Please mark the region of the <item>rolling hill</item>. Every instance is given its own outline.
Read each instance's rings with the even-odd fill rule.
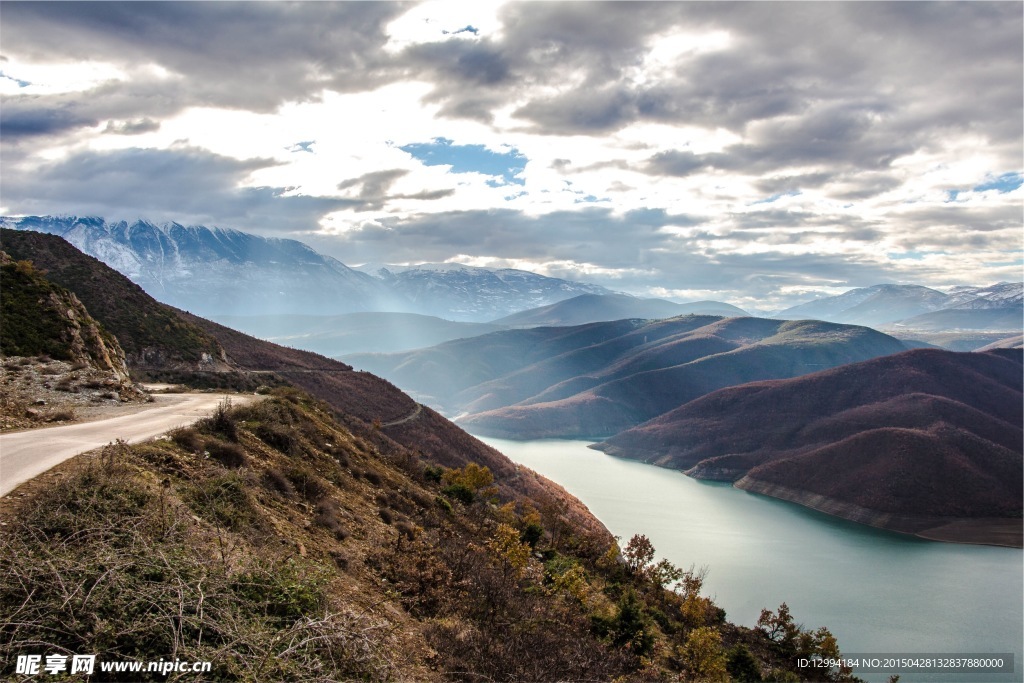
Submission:
[[[660,299],[648,299],[619,294],[585,294],[542,307],[523,311],[495,320],[495,324],[510,327],[571,326],[589,323],[634,318],[658,319],[690,314],[711,315],[730,317],[747,316],[747,312],[729,304],[713,301],[702,301],[680,304]]]
[[[458,423],[477,433],[514,438],[529,438],[610,435],[636,425],[717,388],[763,379],[791,377],[846,363],[906,350],[898,340],[867,328],[812,321],[788,321],[691,315],[655,321],[623,320],[563,328],[537,328],[494,333],[403,354],[364,354],[347,357],[348,362],[380,374],[450,414],[461,414]]]
[[[611,454],[682,470],[695,477],[736,482],[738,487],[790,500],[876,526],[956,540],[957,533],[990,542],[1005,541],[1016,527],[1016,545],[1020,543],[1022,455],[1022,355],[1020,350],[1000,350],[984,353],[957,353],[940,350],[916,349],[795,378],[746,384],[716,391],[594,446]],[[962,519],[978,522],[966,532]]]

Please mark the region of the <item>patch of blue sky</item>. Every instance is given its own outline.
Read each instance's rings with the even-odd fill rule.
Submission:
[[[996,190],[1000,193],[1006,193],[1018,189],[1024,182],[1024,174],[1017,172],[1008,172],[987,181],[974,187],[973,190],[978,191]]]
[[[474,35],[479,35],[479,29],[470,25],[468,25],[460,29],[453,31],[442,30],[442,34],[449,35],[455,35],[465,33],[471,33]]]
[[[1015,259],[1004,261],[986,261],[982,263],[986,267],[1017,267],[1024,266],[1024,257],[1019,257]]]
[[[428,143],[413,143],[399,147],[427,166],[450,165],[452,173],[478,173],[492,177],[488,184],[495,187],[512,184],[525,185],[525,180],[518,176],[524,170],[528,159],[516,149],[511,147],[505,152],[495,152],[482,145],[457,145],[450,139],[439,137]]]
[[[927,251],[912,250],[904,252],[889,252],[885,255],[892,260],[923,260],[926,256],[941,255],[948,255],[950,252],[940,251]]]
[[[946,194],[947,194],[947,198],[943,203],[948,203],[957,201],[958,195],[959,197],[960,190],[948,190]]]
[[[24,88],[33,84],[31,82],[16,78],[8,75],[0,71],[0,78],[6,79],[15,82],[20,88]]]
[[[798,196],[803,193],[798,190],[792,190],[786,192],[774,194],[764,199],[758,200],[750,203],[751,206],[755,205],[772,203],[784,197]]]

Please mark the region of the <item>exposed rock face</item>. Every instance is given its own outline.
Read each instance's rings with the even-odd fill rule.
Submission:
[[[74,363],[85,363],[99,370],[112,372],[122,383],[130,380],[124,352],[116,338],[91,317],[82,302],[71,292],[51,283],[31,263],[24,261],[16,262],[4,252],[0,252],[0,270],[2,274],[2,310],[4,322],[0,343],[0,350],[5,355],[31,356],[44,354]]]

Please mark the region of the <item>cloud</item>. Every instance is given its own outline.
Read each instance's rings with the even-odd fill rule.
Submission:
[[[86,151],[73,154],[65,159],[47,163],[28,172],[21,168],[4,165],[2,178],[9,210],[13,214],[66,213],[103,216],[112,219],[176,220],[180,222],[209,223],[260,231],[285,232],[307,229],[326,213],[354,205],[350,200],[289,195],[286,188],[238,186],[252,172],[276,163],[265,159],[236,160],[193,148],[162,150],[130,148],[109,152]]]
[[[0,116],[5,211],[35,213],[67,212],[199,222],[302,237],[348,261],[503,259],[607,280],[613,288],[750,292],[922,277],[933,284],[994,278],[1020,249],[1020,152],[1024,129],[1024,19],[1015,3],[877,3],[512,2],[487,7],[396,3],[6,3],[0,37],[4,48]],[[902,252],[929,253],[928,258],[889,258]]]
[[[142,118],[140,119],[116,122],[112,120],[108,122],[104,130],[105,133],[111,133],[123,135],[134,135],[157,131],[160,127],[160,123],[150,118]]]

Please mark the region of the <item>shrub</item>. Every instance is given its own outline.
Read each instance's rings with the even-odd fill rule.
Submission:
[[[230,441],[234,442],[238,442],[238,434],[236,421],[231,411],[231,404],[230,399],[225,398],[217,407],[211,417],[197,421],[196,426],[202,431],[219,434],[225,437]]]
[[[237,444],[222,441],[218,439],[211,439],[206,441],[205,446],[205,450],[213,458],[227,467],[232,468],[238,468],[246,465],[249,460],[243,448]]]
[[[328,494],[329,490],[327,483],[317,475],[305,469],[300,468],[296,468],[287,472],[287,476],[294,486],[295,490],[306,500],[314,503],[318,502]]]
[[[185,490],[184,497],[194,511],[201,517],[213,520],[218,525],[237,531],[247,531],[261,526],[257,511],[248,491],[246,483],[235,472],[207,478],[199,481]]]
[[[314,520],[315,524],[324,528],[333,533],[338,540],[344,540],[349,536],[349,532],[344,526],[342,518],[337,502],[332,499],[326,499],[317,504],[316,513]]]
[[[284,454],[289,455],[293,455],[298,445],[295,436],[290,432],[273,425],[265,424],[261,424],[255,428],[254,433],[260,440]]]
[[[450,485],[442,489],[442,493],[449,497],[459,501],[468,506],[472,504],[475,498],[474,491],[464,484],[460,483]]]
[[[200,453],[203,449],[203,442],[196,430],[192,428],[183,427],[172,430],[168,433],[172,441],[185,450],[194,453]]]
[[[391,525],[394,521],[394,516],[392,512],[388,509],[384,507],[380,507],[378,512],[381,519],[387,524]]]
[[[265,487],[282,495],[288,498],[292,498],[296,493],[295,488],[286,476],[277,469],[272,468],[265,471],[263,480]]]

